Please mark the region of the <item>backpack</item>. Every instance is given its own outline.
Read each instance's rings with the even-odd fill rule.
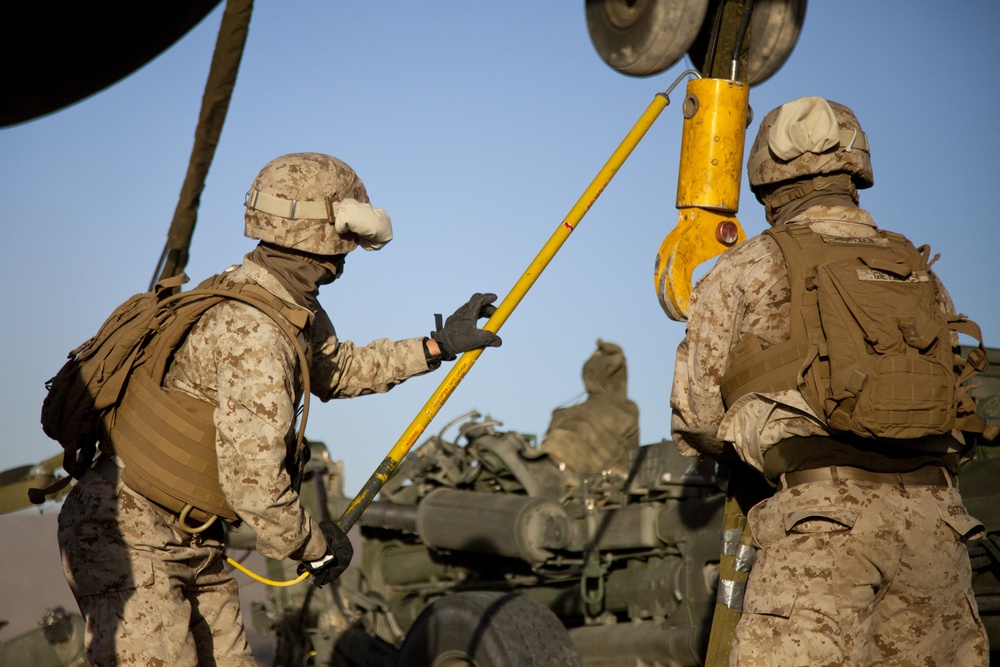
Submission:
[[[726,407],[747,392],[798,389],[817,416],[824,420],[832,433],[848,433],[865,438],[892,438],[920,445],[920,439],[949,433],[953,428],[982,434],[987,425],[976,415],[976,407],[964,383],[988,366],[979,326],[962,315],[948,317],[937,305],[937,281],[930,271],[929,246],[915,247],[902,235],[880,230],[875,237],[838,237],[814,233],[806,223],[792,223],[764,231],[776,242],[785,259],[791,292],[791,332],[788,340],[764,350],[759,341],[742,341],[732,355],[737,360],[721,380]],[[952,346],[952,331],[974,337],[979,343],[964,360]]]
[[[63,467],[69,476],[44,489],[31,489],[28,496],[35,505],[65,487],[73,479],[78,479],[94,464],[99,442],[102,449],[110,449],[107,435],[135,370],[146,364],[153,383],[161,384],[171,359],[201,315],[225,299],[235,299],[257,308],[271,317],[292,341],[297,350],[303,375],[304,403],[296,445],[301,450],[309,402],[308,362],[296,335],[306,324],[304,311],[296,311],[253,283],[226,283],[221,275],[211,277],[191,291],[174,293],[188,279],[184,274],[159,281],[151,291],[134,295],[115,309],[93,336],[69,353],[68,359],[55,376],[46,383],[47,393],[42,405],[41,422],[44,433],[60,443],[64,449]]]

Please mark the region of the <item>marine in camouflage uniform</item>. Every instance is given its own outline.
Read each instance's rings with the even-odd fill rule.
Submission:
[[[582,374],[587,397],[582,403],[554,410],[548,429],[540,445],[540,450],[554,459],[566,471],[593,474],[608,470],[625,476],[628,472],[629,455],[639,447],[638,407],[627,395],[627,366],[625,356],[620,346],[598,339],[597,349],[584,364]]]
[[[107,457],[81,479],[65,502],[59,518],[59,538],[66,575],[87,622],[88,657],[93,665],[254,665],[242,622],[236,582],[223,566],[221,521],[199,535],[180,528],[177,515],[148,500],[121,481],[120,466]],[[293,154],[276,159],[262,169],[248,195],[246,235],[262,240],[256,249],[224,274],[227,281],[254,283],[291,306],[307,309],[309,322],[300,334],[300,342],[308,351],[311,392],[323,401],[385,391],[471,348],[500,345],[496,335],[476,328],[476,319],[491,312],[494,295],[477,295],[429,337],[395,341],[381,338],[365,346],[339,340],[328,316],[316,299],[319,286],[331,282],[342,272],[344,256],[358,245],[375,250],[392,238],[390,222],[382,210],[371,208],[362,182],[345,163],[321,154]],[[258,551],[269,558],[301,560],[318,584],[333,580],[346,568],[351,555],[348,539],[329,521],[322,526],[302,508],[294,483],[294,436],[296,410],[302,389],[295,346],[268,315],[247,304],[229,299],[205,312],[176,354],[163,386],[213,404],[219,484],[232,511],[256,533]]]
[[[949,452],[920,452],[873,441],[866,447],[855,439],[834,438],[798,390],[748,393],[726,409],[720,385],[740,341],[757,335],[764,349],[789,338],[792,314],[788,271],[776,242],[760,235],[724,253],[693,291],[686,336],[678,348],[671,400],[673,441],[685,455],[706,454],[724,462],[740,459],[764,475],[778,490],[748,513],[756,550],[729,663],[736,666],[986,665],[988,645],[971,589],[971,571],[965,541],[980,534],[984,527],[966,513],[955,478],[968,451],[959,437]],[[805,222],[814,232],[841,237],[875,237],[873,218],[858,206],[857,189],[873,185],[867,141],[850,109],[818,98],[803,98],[772,111],[763,121],[750,155],[750,182],[772,225]],[[938,304],[943,313],[954,313],[950,297],[938,282]]]

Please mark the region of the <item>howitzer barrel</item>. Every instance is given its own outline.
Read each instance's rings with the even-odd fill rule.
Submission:
[[[368,510],[361,516],[360,521],[362,526],[392,530],[413,534],[417,534],[417,507],[413,505],[406,505],[379,501],[370,504]]]
[[[426,545],[433,548],[489,554],[517,558],[530,563],[541,563],[553,555],[551,549],[564,549],[570,538],[570,520],[564,508],[552,499],[504,494],[488,494],[448,489],[438,489],[427,496],[418,506],[416,521],[418,534]]]

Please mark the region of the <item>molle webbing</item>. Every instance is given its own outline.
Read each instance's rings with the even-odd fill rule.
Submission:
[[[765,393],[793,389],[799,390],[819,417],[824,414],[824,399],[828,395],[831,375],[826,338],[820,316],[816,286],[816,266],[829,258],[824,254],[836,249],[824,243],[823,236],[813,232],[805,222],[775,226],[764,231],[778,246],[784,258],[790,288],[790,332],[787,340],[764,350],[754,335],[740,341],[734,349],[729,367],[721,380],[721,389],[724,403],[727,408],[742,396],[750,392]],[[848,247],[866,246],[881,249],[892,247],[912,247],[902,234],[879,230],[879,236],[839,239]]]
[[[782,225],[764,231],[775,241],[784,257],[789,282],[791,310],[789,337],[784,341],[764,350],[757,336],[750,336],[740,341],[732,352],[730,364],[720,382],[723,400],[727,409],[746,393],[765,393],[795,389],[801,391],[809,400],[808,391],[804,391],[805,380],[803,372],[809,362],[821,364],[817,369],[822,377],[829,378],[829,369],[809,351],[816,345],[822,345],[823,337],[821,324],[816,306],[816,292],[806,288],[804,277],[808,268],[802,252],[789,252],[786,245],[797,245],[784,235],[793,234],[803,238],[813,233],[806,225]]]
[[[720,386],[724,404],[727,409],[737,400],[745,394],[753,392],[772,392],[797,389],[799,372],[808,352],[808,346],[802,341],[788,341],[763,349],[757,336],[750,336],[738,344],[733,353],[734,363],[721,379]]]
[[[985,353],[975,349],[966,360],[953,353],[951,335],[954,330],[981,340],[977,326],[962,315],[947,317],[939,306],[938,287],[930,271],[929,247],[915,248],[903,235],[882,231],[867,237],[844,237],[814,233],[806,223],[793,223],[766,230],[782,253],[788,275],[790,314],[789,339],[766,349],[758,338],[750,335],[734,346],[729,367],[720,382],[723,401],[728,410],[742,395],[796,389],[832,433],[850,433],[863,438],[893,439],[907,442],[912,450],[919,450],[924,437],[950,433],[953,428],[982,433],[988,440],[994,435],[977,416],[964,382],[985,368]]]
[[[210,308],[228,299],[240,301],[268,315],[290,340],[298,355],[304,401],[296,443],[296,456],[301,452],[308,413],[310,389],[308,356],[298,339],[299,332],[308,323],[308,313],[303,309],[292,307],[253,283],[229,283],[216,275],[193,290],[179,295],[171,317],[167,317],[132,374],[120,405],[105,420],[106,440],[125,464],[122,480],[135,491],[171,511],[178,512],[191,505],[190,518],[204,522],[216,515],[233,522],[238,518],[227,502],[220,486],[215,446],[214,405],[178,391],[165,390],[162,385],[169,363],[198,319]]]
[[[205,521],[214,514],[232,522],[237,519],[220,488],[215,447],[215,430],[213,421],[215,406],[177,391],[164,391],[146,373],[138,372],[132,376],[125,398],[117,411],[112,431],[115,451],[127,463],[122,478],[129,487],[162,506],[177,512],[189,503],[198,509],[190,514],[194,520]]]

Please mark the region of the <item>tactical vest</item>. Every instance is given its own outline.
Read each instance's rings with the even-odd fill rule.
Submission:
[[[839,237],[814,233],[805,222],[776,226],[764,232],[778,244],[787,268],[791,297],[790,335],[786,341],[767,347],[754,335],[736,344],[720,388],[727,409],[746,393],[798,390],[832,433],[851,433],[866,438],[890,438],[909,441],[921,449],[929,436],[949,433],[953,428],[982,434],[984,426],[963,383],[988,365],[978,326],[963,316],[947,317],[937,305],[937,284],[930,272],[929,246],[914,247],[904,236],[883,230],[873,237]],[[977,338],[979,346],[963,360],[952,347],[952,330]]]
[[[125,465],[121,479],[133,490],[154,502],[181,515],[181,527],[194,533],[207,528],[216,516],[233,522],[239,518],[228,504],[220,487],[216,451],[215,404],[203,401],[178,391],[169,391],[162,386],[169,365],[190,329],[174,335],[158,335],[149,356],[133,371],[119,407],[107,416],[103,424],[102,443],[108,443]],[[253,283],[227,283],[216,275],[195,288],[228,299],[239,300],[267,314],[291,341],[296,351],[302,376],[303,409],[294,451],[297,459],[303,454],[303,436],[308,414],[310,388],[308,354],[299,341],[298,334],[308,323],[308,311],[291,306]],[[193,527],[188,521],[188,516],[202,525]]]

